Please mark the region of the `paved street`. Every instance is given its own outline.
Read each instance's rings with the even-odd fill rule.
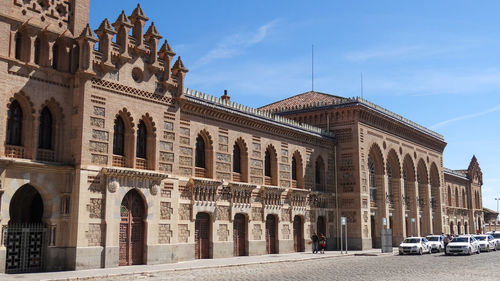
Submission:
[[[500,263],[500,251],[491,253],[483,253],[479,255],[450,257],[440,254],[417,256],[375,256],[335,257],[316,260],[250,265],[234,267],[206,269],[187,271],[150,274],[146,280],[317,280],[438,280],[442,281],[449,280],[500,280],[500,273],[497,268]],[[137,276],[129,278],[120,277],[120,280],[137,280]]]
[[[125,267],[84,271],[62,272],[34,274],[6,275],[0,276],[0,280],[118,280],[122,281],[135,280],[282,280],[412,280],[437,280],[441,281],[452,280],[500,280],[500,275],[498,268],[500,261],[500,251],[470,256],[446,256],[442,254],[438,254],[419,256],[402,256],[387,254],[381,254],[376,250],[370,250],[361,253],[371,255],[377,253],[377,256],[341,256],[336,252],[331,252],[325,255],[314,255],[307,253],[272,255],[257,257],[244,257],[209,260],[197,260],[166,265]]]

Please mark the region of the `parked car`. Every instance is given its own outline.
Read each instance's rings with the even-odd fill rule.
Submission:
[[[428,240],[424,237],[407,237],[399,246],[399,253],[400,255],[411,254],[418,254],[422,255],[424,253],[430,253],[430,245],[428,244]]]
[[[494,240],[493,236],[489,235],[474,235],[474,237],[478,242],[479,250],[482,251],[489,252],[495,249],[496,244],[494,241]]]
[[[470,254],[475,253],[479,254],[480,252],[478,244],[478,242],[472,235],[469,235],[465,236],[460,236],[455,238],[447,245],[445,253],[446,255],[457,254],[463,254],[472,255]]]
[[[431,249],[431,253],[434,252],[439,252],[444,251],[444,236],[442,235],[430,235],[426,236],[426,238],[429,242],[428,243]]]
[[[486,233],[490,235],[493,236],[495,244],[495,250],[500,250],[500,232],[496,232],[494,231],[492,232],[491,232]]]

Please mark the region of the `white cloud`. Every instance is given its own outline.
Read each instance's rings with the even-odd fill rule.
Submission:
[[[261,42],[267,37],[271,28],[276,24],[277,20],[274,20],[259,27],[258,29],[251,32],[241,32],[234,34],[224,38],[211,50],[203,56],[194,64],[193,68],[196,68],[200,66],[205,65],[215,60],[229,58],[233,57],[242,53],[244,49],[248,48]]]
[[[440,122],[431,126],[430,125],[430,129],[434,129],[433,130],[441,128],[451,123],[464,120],[469,119],[480,117],[500,110],[500,104],[496,106],[491,108],[483,111],[469,114],[467,114],[450,119]]]
[[[375,59],[386,59],[390,57],[397,57],[408,56],[412,54],[418,53],[422,53],[424,51],[428,51],[428,48],[421,46],[400,46],[402,47],[390,48],[383,48],[373,49],[358,51],[350,52],[344,55],[345,59],[357,62]]]

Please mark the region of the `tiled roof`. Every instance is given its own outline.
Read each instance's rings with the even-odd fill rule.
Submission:
[[[331,104],[338,103],[343,100],[345,100],[345,98],[320,92],[311,91],[300,94],[260,107],[259,110],[268,111],[280,111],[284,109],[288,109],[297,107],[302,106],[305,104]]]

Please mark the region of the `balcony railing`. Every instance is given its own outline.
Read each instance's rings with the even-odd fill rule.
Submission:
[[[136,158],[136,168],[139,169],[147,169],[147,160],[143,158]]]
[[[265,176],[265,179],[264,184],[267,185],[272,185],[272,178],[268,176]]]
[[[7,145],[5,145],[5,155],[6,157],[17,158],[25,158],[25,150],[23,146]]]
[[[241,174],[239,173],[234,172],[232,173],[233,177],[233,181],[237,182],[241,182]]]
[[[201,178],[206,177],[206,170],[205,168],[195,167],[195,177],[199,177]]]
[[[52,162],[55,161],[55,154],[54,150],[44,149],[38,149],[37,152],[37,160],[44,161]]]
[[[126,167],[126,158],[124,156],[118,155],[113,155],[112,161],[112,165],[116,167]]]

